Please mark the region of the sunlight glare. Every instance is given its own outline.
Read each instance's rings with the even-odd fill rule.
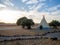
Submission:
[[[18,11],[10,10],[8,9],[4,9],[6,10],[1,10],[0,13],[0,20],[3,22],[7,23],[11,23],[16,22],[17,18],[21,16],[20,14],[19,16],[20,12]]]

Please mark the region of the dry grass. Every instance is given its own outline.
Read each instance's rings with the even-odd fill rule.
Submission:
[[[60,40],[53,40],[55,41],[48,39],[35,39],[37,40],[31,39],[33,40],[18,40],[14,41],[4,42],[0,43],[0,45],[60,45]]]
[[[13,30],[0,30],[0,34],[3,35],[22,35],[31,33],[32,35],[32,32],[27,31],[29,30],[21,29],[23,28],[16,26],[18,27],[8,27],[11,28],[16,28]],[[6,28],[6,27],[5,26],[5,28]]]
[[[5,27],[1,26],[3,27],[0,26],[0,28],[15,28],[13,30],[9,30],[5,29],[4,30],[0,30],[0,34],[3,35],[7,35],[11,36],[16,35],[38,35],[39,34],[40,35],[44,33],[49,32],[47,31],[39,30],[41,31],[32,29],[30,30],[21,28],[21,26],[5,26],[7,27],[3,26]],[[35,39],[37,40],[31,39],[33,40],[19,40],[6,42],[2,42],[2,44],[0,41],[0,45],[60,45],[60,40],[54,40],[54,41],[50,39]],[[52,29],[51,31],[53,31]]]
[[[6,35],[10,36],[17,35],[40,35],[45,33],[49,31],[50,32],[55,31],[53,30],[46,30],[48,31],[44,30],[39,30],[32,28],[34,29],[29,29],[31,30],[21,28],[21,26],[0,26],[0,28],[2,28],[5,30],[0,30],[0,35]],[[13,28],[11,29],[4,29],[5,28]]]
[[[21,28],[21,26],[12,26],[8,27],[10,26],[6,27],[1,27],[0,25],[0,28],[15,28],[13,30],[9,30],[5,29],[4,30],[0,30],[0,34],[3,35],[7,35],[11,36],[14,35],[36,35],[44,33],[39,31],[37,33],[37,31],[32,29],[30,30]]]

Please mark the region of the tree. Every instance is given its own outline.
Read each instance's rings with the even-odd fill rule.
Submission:
[[[28,19],[25,17],[21,17],[23,18],[19,18],[17,21],[17,25],[22,25],[23,29],[26,25],[28,29],[31,29],[31,26],[35,24],[34,23],[32,19]]]
[[[27,19],[26,21],[26,25],[28,29],[31,29],[31,26],[35,24],[34,23],[32,19]]]
[[[27,18],[25,17],[21,17],[23,18],[19,18],[16,23],[17,23],[18,27],[20,25],[22,25],[23,29],[25,26],[25,25]]]
[[[53,28],[57,28],[57,26],[60,26],[60,22],[55,20],[53,20],[53,21],[49,23],[49,25],[55,27]]]

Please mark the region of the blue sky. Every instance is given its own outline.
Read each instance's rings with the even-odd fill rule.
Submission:
[[[60,17],[60,0],[0,0],[0,14],[2,14],[3,16],[0,15],[1,18],[0,19],[2,22],[8,22],[8,23],[11,22],[12,23],[16,22],[17,19],[24,16],[28,17],[28,18],[32,18],[37,23],[40,22],[41,19],[42,19],[42,15],[45,15],[45,18],[46,18],[47,22],[50,22],[51,20],[57,20],[60,21],[60,18],[59,17]],[[10,19],[12,17],[12,20],[7,20]],[[10,18],[7,18],[8,16],[10,16]],[[6,12],[8,11],[9,13]],[[3,14],[3,13],[5,13]],[[4,14],[6,14],[4,15]],[[3,17],[3,16],[5,16]],[[5,11],[5,12],[4,12]],[[9,14],[10,13],[10,14]],[[14,15],[13,14],[14,14]],[[14,16],[15,16],[15,17]],[[6,18],[5,17],[6,17]],[[14,17],[14,18],[13,17]]]

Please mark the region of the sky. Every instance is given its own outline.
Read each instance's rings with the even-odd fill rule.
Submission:
[[[52,20],[56,20],[60,21],[60,0],[0,0],[0,22],[11,23],[16,23],[16,21],[20,18],[25,16],[30,19],[33,19],[35,23],[40,23],[43,16],[44,15],[46,20],[48,23],[52,21]]]

